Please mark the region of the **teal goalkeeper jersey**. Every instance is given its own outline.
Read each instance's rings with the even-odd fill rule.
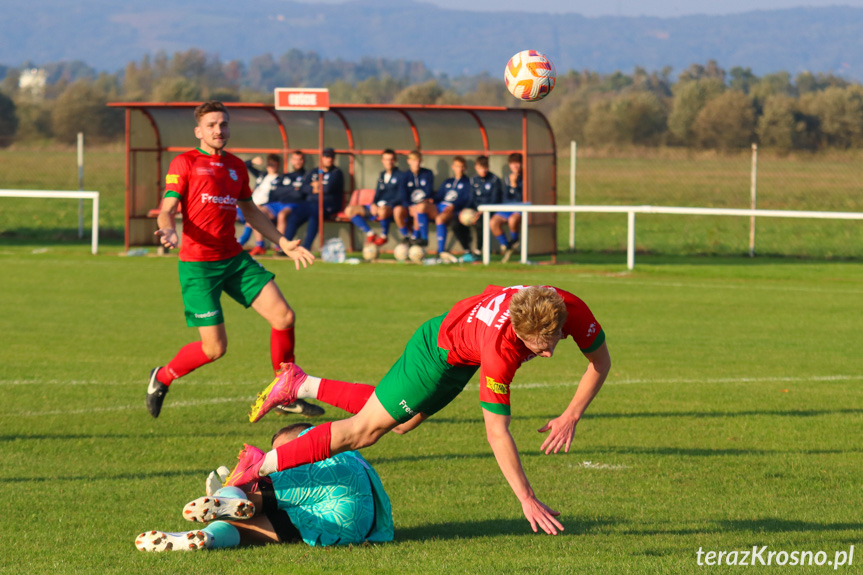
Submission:
[[[358,544],[365,541],[378,542],[392,541],[394,534],[391,504],[379,477],[373,468],[359,453],[351,451],[338,454],[326,460],[270,474],[280,509],[285,510],[307,544],[311,546]]]

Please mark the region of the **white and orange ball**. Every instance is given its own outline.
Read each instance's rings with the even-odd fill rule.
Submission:
[[[537,101],[546,97],[554,87],[556,79],[556,72],[553,63],[543,54],[534,50],[523,50],[512,57],[506,65],[505,74],[505,80],[507,88],[514,97],[526,101]]]

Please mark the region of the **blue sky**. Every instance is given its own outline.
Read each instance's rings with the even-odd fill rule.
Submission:
[[[845,6],[863,7],[863,0],[640,0],[607,0],[600,2],[593,0],[420,0],[445,8],[484,11],[525,11],[529,12],[578,13],[588,16],[641,16],[673,17],[694,14],[721,14],[738,13],[756,10],[770,10],[804,6],[821,7],[838,5]],[[347,0],[303,0],[309,2],[343,3]]]

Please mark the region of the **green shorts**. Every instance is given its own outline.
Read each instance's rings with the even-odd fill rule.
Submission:
[[[407,344],[404,352],[377,386],[374,393],[388,413],[398,422],[405,422],[418,413],[432,415],[450,403],[464,388],[479,366],[454,366],[446,362],[448,351],[437,346],[439,330],[446,313],[426,322],[416,331]]]
[[[185,310],[187,325],[191,327],[214,326],[224,322],[220,298],[223,291],[248,309],[266,284],[274,278],[274,274],[266,270],[247,253],[243,252],[227,260],[195,262],[179,261],[179,276]]]

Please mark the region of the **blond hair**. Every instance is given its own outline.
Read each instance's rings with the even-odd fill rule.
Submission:
[[[568,315],[563,297],[553,288],[537,286],[532,286],[519,290],[512,298],[509,305],[510,318],[513,328],[519,336],[544,340],[548,340],[558,335],[562,328]]]

